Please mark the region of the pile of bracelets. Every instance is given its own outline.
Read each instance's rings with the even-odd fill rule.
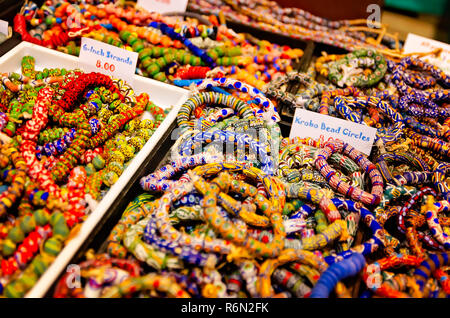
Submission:
[[[397,39],[393,36],[386,33],[377,40],[374,39],[380,35],[374,34],[374,29],[362,28],[356,25],[363,21],[346,20],[332,21],[319,17],[299,8],[283,8],[274,1],[262,0],[191,0],[188,4],[188,9],[202,14],[215,15],[223,14],[227,20],[245,25],[254,28],[298,39],[309,40],[352,51],[358,48],[374,48],[383,49],[398,46]],[[367,24],[365,19],[363,25]]]
[[[291,72],[270,82],[262,91],[229,78],[204,79],[191,82],[192,96],[181,106],[177,118],[179,136],[171,150],[171,158],[158,169],[139,180],[143,191],[130,203],[109,235],[106,248],[96,254],[90,251],[85,264],[99,263],[98,267],[120,272],[126,282],[112,283],[89,271],[84,274],[85,287],[71,290],[60,279],[53,297],[146,297],[151,296],[186,297],[338,297],[448,297],[447,275],[450,222],[445,215],[450,207],[447,174],[450,170],[448,147],[448,121],[438,116],[417,117],[398,107],[403,95],[389,79],[395,67],[391,65],[379,79],[387,85],[372,81],[359,89],[353,86],[339,90],[314,70],[304,74]],[[322,96],[315,111],[334,109],[328,114],[377,128],[378,147],[368,157],[344,141],[306,138],[281,138],[277,127],[276,104],[289,99],[294,107],[304,107],[315,96]],[[418,91],[422,86],[413,81],[406,82],[421,94],[433,95],[440,108],[448,78],[443,74],[430,86],[431,81],[426,82],[427,92]],[[136,260],[142,267],[138,276],[110,262]],[[296,95],[284,94],[283,87],[292,82],[301,84]],[[157,279],[165,283],[162,290],[142,282]],[[347,277],[360,277],[359,289],[348,283]],[[430,125],[429,129],[421,128],[419,120]],[[406,268],[394,272],[390,268]],[[419,74],[415,78],[430,76]]]
[[[34,56],[23,56],[21,66],[21,73],[1,73],[0,97],[2,121],[0,154],[1,176],[0,206],[2,219],[0,244],[1,256],[0,280],[2,295],[8,297],[23,297],[52,263],[68,241],[77,234],[80,226],[124,172],[133,158],[147,142],[166,117],[166,111],[152,103],[147,93],[136,94],[126,82],[98,73],[85,73],[80,70],[70,70],[59,68],[36,70]],[[151,114],[154,119],[141,119],[145,111]]]
[[[140,8],[132,6],[120,7],[109,1],[69,1],[51,0],[44,3],[40,8],[32,2],[27,2],[23,8],[23,13],[19,13],[15,18],[14,28],[24,40],[75,55],[79,54],[81,37],[87,37],[139,53],[139,57],[136,73],[141,75],[172,84],[176,80],[186,80],[211,78],[220,74],[226,74],[230,77],[260,88],[278,75],[291,71],[293,63],[303,55],[302,49],[294,49],[255,39],[249,39],[243,34],[238,34],[218,23],[207,25],[198,20],[185,21],[181,18],[152,13]]]
[[[83,36],[138,53],[136,74],[185,89],[186,94],[171,125],[160,139],[157,150],[127,181],[127,186],[101,227],[77,252],[75,260],[80,270],[79,284],[68,284],[71,272],[61,272],[50,290],[56,298],[450,298],[450,74],[421,58],[429,53],[402,54],[397,39],[383,28],[363,28],[359,20],[330,21],[298,8],[284,8],[270,0],[189,0],[186,12],[162,14],[145,10],[133,2],[104,0],[47,0],[40,6],[28,0],[14,19],[14,29],[25,41],[77,56]],[[121,176],[126,180],[126,168],[160,126],[171,108],[156,106],[147,93],[136,94],[126,81],[101,74],[61,68],[36,70],[36,55],[22,58],[21,72],[0,73],[0,296],[25,297]],[[294,114],[297,107],[337,122],[348,121],[344,141],[329,134],[314,139],[300,130],[288,137],[284,130],[294,119],[284,106]],[[321,44],[322,52],[303,50],[234,31],[225,24],[229,21],[273,35],[274,42],[282,36],[291,38],[293,43],[310,40]],[[374,140],[365,140],[353,125],[373,127]],[[370,152],[358,148],[363,141],[371,144]],[[102,242],[91,242],[100,237],[108,237]]]

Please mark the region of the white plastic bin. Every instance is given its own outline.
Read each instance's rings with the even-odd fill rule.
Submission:
[[[132,87],[136,93],[146,92],[150,95],[150,100],[160,107],[165,109],[171,106],[173,107],[165,119],[140,151],[136,154],[118,180],[110,189],[82,225],[76,237],[70,240],[47,270],[40,278],[33,288],[25,296],[31,298],[43,297],[54,282],[65,269],[72,258],[110,207],[114,199],[122,190],[139,168],[143,162],[160,140],[164,133],[176,118],[179,108],[189,96],[189,91],[154,80],[135,75]],[[22,42],[0,58],[0,72],[16,72],[21,73],[21,61],[23,57],[29,55],[35,57],[36,70],[41,70],[45,68],[61,68],[72,69],[79,68],[78,58],[73,56],[26,42]],[[151,118],[150,114],[146,111],[143,118]]]

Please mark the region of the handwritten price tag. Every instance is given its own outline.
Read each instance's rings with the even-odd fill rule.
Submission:
[[[8,35],[9,31],[8,30],[8,22],[3,20],[0,20],[0,33],[3,33],[4,35]]]
[[[371,127],[345,120],[298,108],[297,108],[295,112],[289,138],[300,137],[310,137],[315,139],[322,138],[325,140],[330,140],[339,139],[350,144],[350,145],[369,156],[374,142],[375,141],[376,129]]]
[[[83,37],[81,43],[79,59],[80,68],[86,71],[103,73],[103,74],[112,76],[114,78],[120,78],[132,85],[138,58],[138,53],[119,48],[105,43],[88,38]]]
[[[188,0],[138,0],[137,5],[151,12],[167,13],[170,12],[185,12],[187,6]]]

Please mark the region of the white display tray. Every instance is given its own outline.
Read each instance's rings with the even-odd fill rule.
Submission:
[[[189,95],[189,91],[154,80],[135,75],[132,87],[136,93],[146,92],[155,104],[162,108],[173,107],[165,119],[144,146],[131,161],[116,183],[111,187],[95,209],[88,216],[77,235],[69,241],[50,266],[30,291],[26,294],[26,298],[36,298],[44,296],[57,278],[66,268],[69,262],[99,222],[105,213],[109,209],[115,198],[123,189],[160,140],[164,133],[176,118],[179,108]],[[69,55],[26,42],[22,42],[0,58],[0,73],[11,72],[21,73],[21,61],[23,57],[29,55],[35,57],[36,70],[41,70],[45,68],[59,68],[74,69],[79,67],[77,57]],[[143,118],[152,118],[147,111]]]

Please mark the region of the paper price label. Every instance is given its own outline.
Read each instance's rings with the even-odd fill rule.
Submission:
[[[138,57],[138,53],[119,48],[105,43],[88,38],[83,37],[81,43],[79,59],[79,67],[86,71],[103,73],[103,74],[112,76],[114,78],[119,78],[125,80],[132,86]]]
[[[447,74],[450,74],[450,45],[445,43],[410,33],[409,33],[405,42],[403,49],[405,54],[410,53],[420,53],[429,52],[434,50],[438,48],[442,48],[442,50],[439,57],[431,55],[422,57],[419,58],[429,63],[439,67]]]
[[[1,20],[0,21],[0,33],[4,33],[3,34],[8,36],[9,32],[8,27],[9,25],[7,21]]]
[[[185,12],[187,6],[188,0],[138,0],[137,5],[151,12],[165,13],[172,12]]]
[[[369,156],[374,142],[377,130],[374,128],[349,121],[313,112],[303,109],[297,108],[294,115],[289,138],[299,137],[303,138],[308,137],[315,139],[322,138],[325,140],[341,139],[365,154]]]

